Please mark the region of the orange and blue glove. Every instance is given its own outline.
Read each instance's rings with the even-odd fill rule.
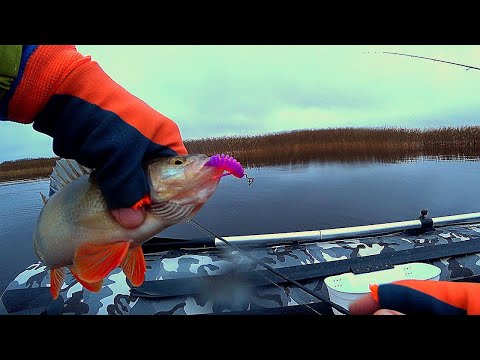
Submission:
[[[110,209],[137,207],[149,202],[149,185],[142,165],[144,161],[154,158],[188,154],[177,126],[172,120],[158,112],[123,88],[108,76],[97,63],[79,53],[74,45],[24,45],[18,74],[0,103],[0,118],[21,123],[33,123],[33,128],[52,137],[54,153],[61,157],[74,159],[84,166],[95,169],[96,179]]]
[[[367,315],[374,314],[381,309],[387,309],[396,311],[404,314],[411,315],[480,315],[480,283],[438,281],[430,280],[402,280],[391,283],[378,285],[370,285],[371,293],[366,295],[350,304],[349,310],[352,315]]]

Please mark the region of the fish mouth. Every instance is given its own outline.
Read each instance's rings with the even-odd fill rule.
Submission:
[[[210,161],[210,157],[206,155],[198,155],[198,159],[197,159],[190,164],[188,165],[188,169],[186,169],[186,175],[194,177],[196,175],[205,173],[205,170],[209,170],[208,166],[204,166]]]
[[[178,172],[178,177],[176,178],[174,172],[170,179],[168,173],[164,182],[160,175],[153,174],[153,179],[149,178],[150,184],[152,204],[159,203],[170,200],[183,204],[199,202],[205,202],[208,197],[214,192],[218,184],[223,173],[223,170],[210,166],[204,166],[210,161],[210,157],[204,154],[197,154],[193,155],[189,155],[190,158],[182,171]]]
[[[205,185],[209,182],[213,180],[222,176],[224,170],[208,165],[210,161],[211,157],[206,155],[202,155],[198,159],[190,164],[188,169],[186,172],[187,176],[195,177],[200,176],[206,180],[200,185]]]
[[[179,221],[188,217],[191,218],[199,211],[215,191],[221,178],[217,176],[209,176],[196,187],[171,198],[167,200],[159,201],[154,201],[146,207],[146,210],[154,216],[160,216]]]
[[[205,158],[203,158],[203,157],[196,162],[195,162],[194,166],[199,170],[203,169],[208,162],[209,162],[211,157],[205,156]]]

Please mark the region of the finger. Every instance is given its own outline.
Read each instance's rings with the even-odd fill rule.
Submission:
[[[402,313],[394,310],[385,309],[381,309],[373,313],[373,315],[406,315]]]
[[[366,294],[356,300],[350,304],[349,309],[351,315],[370,315],[380,309],[380,305],[374,299],[371,294]]]
[[[126,228],[135,228],[143,224],[145,217],[145,209],[143,208],[136,210],[129,208],[122,208],[120,209],[115,209],[111,211],[112,215],[119,224]]]

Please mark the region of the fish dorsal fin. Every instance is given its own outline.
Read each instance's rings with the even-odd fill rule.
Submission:
[[[45,205],[47,203],[48,199],[41,191],[40,193],[42,200],[43,204]]]
[[[75,160],[69,159],[60,158],[56,163],[49,177],[50,179],[50,195],[56,192],[61,188],[65,186],[72,181],[81,176],[92,172],[92,169],[87,168],[81,165],[77,162]]]

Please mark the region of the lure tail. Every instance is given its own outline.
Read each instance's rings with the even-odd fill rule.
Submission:
[[[238,178],[241,178],[245,176],[244,170],[241,164],[235,158],[228,155],[222,154],[218,154],[211,156],[210,160],[204,166],[212,166],[227,172],[226,174],[222,176],[233,175]]]

